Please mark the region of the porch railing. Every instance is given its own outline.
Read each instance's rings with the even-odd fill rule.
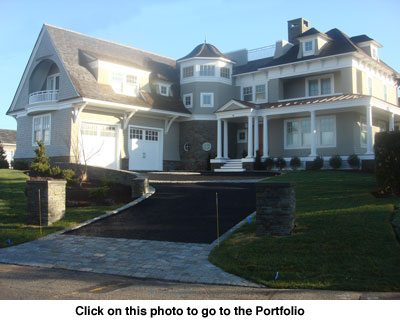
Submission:
[[[57,101],[59,92],[58,90],[46,90],[44,91],[40,91],[31,93],[29,96],[29,104],[32,104],[42,102],[48,102]]]

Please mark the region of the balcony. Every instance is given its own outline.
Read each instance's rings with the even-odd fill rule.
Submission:
[[[58,98],[59,90],[46,90],[44,91],[40,91],[31,93],[29,96],[29,104],[33,104],[43,102],[49,102],[58,101]]]

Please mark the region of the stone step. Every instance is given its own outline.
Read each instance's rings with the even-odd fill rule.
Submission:
[[[219,169],[214,169],[215,172],[243,172],[247,170],[243,168],[222,168],[222,167]]]

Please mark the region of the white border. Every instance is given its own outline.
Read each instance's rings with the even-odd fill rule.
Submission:
[[[44,145],[49,146],[47,145],[51,145],[51,136],[52,130],[51,113],[45,113],[47,114],[42,114],[35,116],[32,117],[32,136],[31,134],[32,142],[32,146],[36,147],[38,145],[36,141],[34,139],[34,123],[35,119],[39,118],[43,118],[47,116],[51,117],[50,118],[49,140],[47,143],[43,140],[42,133],[43,127],[43,122],[41,119],[40,135],[41,141],[43,141]]]
[[[214,93],[212,92],[201,92],[200,95],[200,107],[207,108],[213,108],[214,106]],[[203,104],[203,96],[205,96],[206,95],[211,95],[211,103],[212,104],[208,105]]]

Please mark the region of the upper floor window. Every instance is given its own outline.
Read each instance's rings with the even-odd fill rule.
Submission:
[[[333,93],[333,76],[329,75],[331,76],[324,76],[316,78],[311,78],[306,80],[307,91],[307,96],[310,96],[328,95]]]
[[[377,60],[378,58],[378,51],[377,47],[373,46],[371,46],[371,52],[372,58]]]
[[[221,67],[220,70],[220,76],[224,78],[230,79],[230,69],[225,67]]]
[[[213,65],[200,65],[200,76],[215,76],[215,66]]]
[[[170,95],[169,94],[169,87],[165,85],[159,85],[159,90],[161,95],[166,96]]]
[[[37,116],[33,117],[33,126],[32,143],[35,147],[37,141],[42,141],[45,145],[49,145],[50,143],[51,118],[51,114],[44,114],[46,115]]]
[[[188,94],[184,94],[183,97],[183,102],[185,107],[188,108],[192,108],[193,104],[193,97],[192,93]]]
[[[214,94],[212,93],[201,93],[200,95],[200,99],[201,103],[200,106],[203,107],[213,107],[214,105]]]
[[[59,74],[54,74],[47,77],[47,85],[46,83],[47,90],[59,90],[59,81],[60,77]]]
[[[248,86],[250,87],[243,87],[243,100],[246,101],[252,101],[253,99],[253,90],[252,86]]]
[[[266,99],[266,87],[263,83],[262,85],[256,85],[255,88],[255,100],[257,101],[261,101]]]
[[[138,86],[138,80],[136,75],[129,74],[125,74],[121,72],[111,72],[111,75],[110,82],[115,92],[130,95],[135,95],[137,94]]]
[[[189,67],[184,67],[183,70],[183,75],[182,73],[183,78],[185,78],[192,77],[194,74],[194,67],[192,66],[187,66]]]
[[[304,44],[305,51],[308,52],[313,50],[313,41],[306,41]]]
[[[383,98],[386,102],[388,99],[388,94],[387,85],[384,84],[383,87]]]

